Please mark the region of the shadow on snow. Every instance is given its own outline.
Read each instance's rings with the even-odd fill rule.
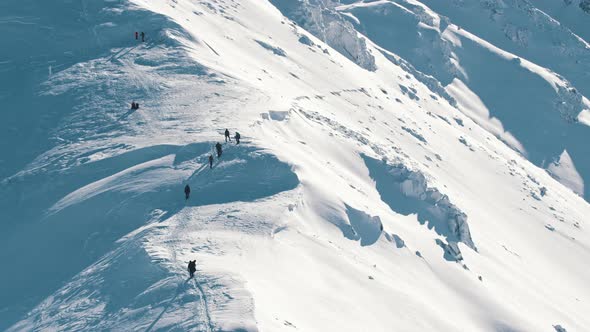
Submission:
[[[134,150],[117,156],[71,168],[60,174],[36,174],[11,183],[0,191],[1,202],[7,198],[6,210],[8,231],[0,235],[0,256],[4,270],[12,272],[0,275],[0,285],[27,285],[6,289],[0,299],[0,329],[12,325],[24,314],[86,267],[116,247],[115,241],[150,221],[163,221],[187,206],[195,206],[261,199],[296,187],[300,182],[289,166],[273,156],[252,147],[227,145],[221,160],[216,158],[213,169],[209,169],[207,160],[213,143],[198,143],[185,146],[162,145]],[[116,308],[121,290],[112,285],[113,297],[107,306]],[[74,203],[64,204],[52,214],[46,214],[49,208],[69,197]],[[191,198],[185,203],[183,189],[187,182],[192,188]],[[134,274],[130,269],[126,274]]]

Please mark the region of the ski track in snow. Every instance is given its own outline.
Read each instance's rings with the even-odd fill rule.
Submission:
[[[203,308],[203,312],[205,317],[206,317],[206,321],[207,331],[210,332],[214,331],[213,325],[212,324],[207,302],[207,298],[200,283],[198,281],[196,276],[195,278],[193,278],[194,283],[199,292],[200,296],[201,307]]]

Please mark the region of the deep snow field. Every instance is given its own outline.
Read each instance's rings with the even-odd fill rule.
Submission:
[[[381,0],[377,1],[283,0],[3,0],[0,6],[0,111],[0,263],[0,331],[590,331],[590,181],[590,3],[585,0]],[[207,159],[216,142],[223,142],[223,153],[210,170]],[[240,145],[223,140],[225,128],[242,135]],[[188,279],[187,261],[197,260],[196,278]],[[134,31],[145,31],[145,43],[134,39]],[[193,191],[185,202],[183,188],[188,183]],[[128,108],[132,100],[141,103],[138,111]]]

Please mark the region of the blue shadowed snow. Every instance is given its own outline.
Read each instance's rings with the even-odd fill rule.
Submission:
[[[415,214],[418,221],[446,239],[448,244],[440,242],[441,247],[445,252],[444,257],[448,260],[455,260],[460,259],[460,252],[456,244],[462,242],[476,251],[467,222],[467,216],[451,203],[448,198],[435,189],[428,188],[424,176],[419,173],[412,172],[403,167],[389,165],[384,162],[362,155],[369,172],[370,177],[374,180],[382,201],[388,205],[394,211],[403,215]]]
[[[0,329],[9,326],[40,301],[51,294],[67,280],[112,249],[116,240],[148,222],[167,219],[185,207],[241,201],[253,201],[295,188],[300,182],[289,166],[272,156],[249,146],[224,145],[225,150],[221,160],[215,159],[214,168],[210,170],[207,161],[213,143],[198,143],[185,146],[164,145],[134,150],[114,157],[84,164],[59,173],[37,174],[20,178],[0,190],[0,201],[7,204],[3,207],[7,217],[6,230],[0,234],[0,258],[4,268],[12,273],[0,274],[0,285],[28,285],[4,291],[0,301]],[[186,182],[192,187],[191,198],[185,203],[183,189]],[[153,221],[152,214],[154,210],[164,211],[163,215]],[[114,297],[113,308],[119,308]]]
[[[160,15],[137,8],[125,0],[73,1],[63,0],[50,2],[26,0],[22,1],[7,0],[0,3],[0,32],[7,37],[0,49],[0,108],[2,112],[0,128],[0,207],[2,211],[0,239],[0,258],[7,273],[0,274],[0,284],[16,286],[2,291],[0,298],[0,331],[8,327],[79,272],[114,248],[115,241],[153,219],[152,214],[158,207],[165,211],[164,217],[169,217],[184,206],[182,188],[188,174],[182,169],[175,169],[173,159],[180,146],[158,145],[137,149],[122,143],[97,143],[97,148],[80,153],[76,148],[78,142],[103,140],[127,134],[127,121],[141,121],[137,115],[160,106],[159,93],[164,87],[159,78],[148,75],[190,75],[197,78],[208,74],[208,69],[193,61],[186,61],[186,53],[166,34],[173,30],[176,35],[184,33],[174,22]],[[146,42],[142,43],[134,38],[134,31],[145,31]],[[141,102],[140,111],[129,110],[132,99]],[[272,194],[277,187],[266,186],[260,194]],[[255,199],[262,196],[251,195],[238,198]],[[45,157],[39,155],[57,147]],[[38,164],[30,167],[35,158]]]
[[[0,161],[0,179],[4,179],[21,169],[41,153],[47,151],[58,143],[59,138],[55,137],[55,128],[81,108],[92,107],[92,103],[98,104],[85,89],[78,89],[67,94],[57,95],[48,92],[54,83],[51,78],[77,64],[104,57],[112,61],[118,61],[138,48],[153,47],[155,42],[163,43],[170,40],[162,39],[160,33],[168,28],[173,28],[178,26],[162,16],[131,6],[126,0],[71,1],[63,0],[49,2],[30,0],[5,0],[0,3],[0,32],[6,37],[0,49],[0,109],[2,113],[0,124],[0,150],[2,154]],[[135,95],[107,95],[115,91],[112,86],[94,87],[89,90],[105,98],[96,112],[105,113],[113,105],[126,107]],[[142,44],[134,39],[134,31],[145,31],[147,40]],[[84,85],[84,79],[80,74],[78,82],[65,82]],[[18,142],[19,149],[11,148],[14,142]],[[139,88],[139,96],[144,94]]]
[[[446,237],[453,241],[457,241],[457,238],[450,230],[444,216],[434,214],[431,208],[432,204],[414,197],[410,197],[404,194],[401,187],[402,183],[407,179],[397,176],[391,172],[387,165],[381,161],[364,156],[363,157],[366,165],[369,170],[369,174],[376,184],[376,188],[380,195],[382,200],[394,211],[403,215],[407,215],[416,214],[418,221],[422,224],[426,224],[430,229],[434,229],[437,233]]]
[[[408,164],[418,156],[409,144],[390,150],[380,135],[381,124],[362,119],[372,111],[373,98],[382,111],[370,117],[387,125],[404,121],[371,94],[380,86],[387,99],[396,97],[398,88],[413,100],[391,107],[417,122],[421,115],[407,110],[431,100],[414,88],[420,80],[446,84],[459,74],[447,72],[449,53],[429,54],[443,47],[435,30],[418,26],[418,19],[392,6],[396,14],[376,13],[361,18],[363,32],[408,59],[430,76],[415,79],[399,71],[399,84],[389,71],[366,77],[341,61],[298,43],[302,31],[285,20],[265,1],[137,1],[171,17],[164,17],[136,7],[127,0],[5,0],[0,2],[0,34],[8,37],[0,49],[0,253],[3,272],[0,276],[0,331],[62,330],[83,331],[258,331],[258,325],[296,330],[322,324],[292,304],[317,304],[314,296],[333,302],[335,310],[325,310],[325,316],[344,330],[356,322],[374,331],[384,326],[446,327],[463,325],[509,331],[517,330],[516,320],[549,325],[496,300],[502,292],[470,293],[473,274],[440,269],[439,264],[430,264],[424,248],[414,248],[418,264],[371,249],[360,256],[325,233],[316,216],[327,212],[346,237],[364,246],[376,244],[382,232],[381,218],[369,213],[383,210],[366,175],[353,152],[368,146],[385,159],[401,153]],[[458,75],[526,146],[532,160],[541,164],[567,147],[578,169],[589,174],[585,141],[588,131],[572,131],[555,110],[556,93],[536,75],[522,69],[516,61],[504,60],[467,41],[456,52],[468,75]],[[382,200],[396,213],[411,215],[434,232],[447,260],[460,260],[459,241],[474,249],[466,216],[435,188],[428,188],[423,172],[362,156]],[[305,0],[321,11],[305,12],[297,20],[303,28],[332,26],[322,39],[362,67],[375,71],[375,52],[349,24],[343,25],[326,0]],[[531,266],[543,284],[562,279],[574,268],[576,255],[560,255],[561,251],[586,254],[581,250],[539,236],[539,240],[563,249]],[[481,271],[503,291],[503,275],[484,259],[521,278],[533,275],[494,252],[495,232],[485,232],[482,237]],[[584,298],[573,300],[579,282],[547,295],[559,297],[570,312],[554,310],[549,299],[531,313],[557,312],[551,322],[572,325]],[[223,155],[210,170],[207,157],[214,152],[212,136],[223,125],[250,135],[245,145],[223,144]],[[332,84],[363,93],[371,103],[357,105],[361,112],[336,109],[340,100],[354,104],[343,95],[332,105],[318,103],[332,88]],[[306,114],[291,98],[300,91],[317,99],[317,119],[328,127],[293,127],[295,115]],[[389,317],[381,305],[356,313],[364,319],[339,320],[345,307],[355,317],[355,306],[337,303],[348,298],[366,307],[379,298],[408,304]],[[420,145],[444,137],[444,131],[426,121],[432,134],[402,126]],[[316,175],[323,162],[360,194],[349,195],[339,181]],[[289,164],[270,153],[281,146],[282,157],[295,162],[305,178],[305,189],[286,194],[301,183]],[[471,311],[448,321],[438,305],[452,307],[470,304]],[[361,259],[373,264],[372,286],[354,287],[367,266]],[[283,56],[274,66],[249,51],[243,40],[256,51]],[[400,292],[399,286],[415,279],[426,287],[420,292]],[[197,278],[186,280],[186,258],[197,259]],[[297,10],[304,1],[272,0],[284,10]],[[510,246],[518,241],[522,228],[515,226],[503,240]],[[513,293],[515,302],[524,303],[538,287]],[[406,243],[398,235],[383,233],[392,246],[403,249]],[[520,245],[523,257],[534,257],[535,241]],[[542,231],[555,238],[569,236],[563,223],[552,232]],[[555,218],[573,205],[555,200]],[[313,276],[314,269],[325,276],[343,276],[335,284]],[[147,42],[134,41],[133,31],[146,31]],[[355,296],[341,297],[337,289],[359,289]],[[414,234],[402,233],[412,247],[421,242]],[[262,69],[268,76],[255,83],[254,69]],[[332,147],[321,140],[323,133],[339,143]],[[276,78],[284,69],[297,81]],[[191,199],[184,200],[184,185],[191,185]],[[436,183],[452,184],[440,171]],[[141,102],[140,110],[129,110],[131,100]],[[289,71],[292,67],[309,74],[300,77]],[[446,295],[434,299],[428,287]],[[355,120],[368,130],[357,134]],[[524,210],[498,222],[524,216]],[[489,205],[472,205],[487,214]],[[254,121],[259,112],[270,122]],[[359,210],[341,202],[352,199]],[[316,195],[342,189],[337,195]],[[473,231],[493,229],[481,224]],[[249,61],[232,61],[239,54]],[[338,117],[351,117],[340,126]],[[584,208],[570,212],[576,218]],[[271,150],[248,145],[252,142]],[[284,301],[274,301],[278,293]]]
[[[299,180],[289,165],[280,162],[273,156],[249,147],[230,146],[224,150],[221,160],[216,158],[212,171],[206,165],[197,169],[190,177],[187,182],[192,187],[191,198],[187,204],[192,206],[199,205],[219,204],[236,201],[251,201],[270,196],[285,191],[293,189],[299,184]]]
[[[347,214],[352,232],[342,229],[346,237],[352,240],[360,240],[361,246],[368,246],[374,244],[378,240],[381,233],[381,229],[382,225],[379,217],[375,216],[373,217],[359,210],[357,210],[345,204]]]
[[[392,4],[385,3],[377,6],[361,7],[350,10],[361,22],[358,28],[377,44],[409,61],[417,70],[433,76],[444,85],[451,83],[454,77],[459,77],[482,100],[492,116],[500,120],[506,131],[510,133],[523,145],[529,159],[538,166],[545,167],[567,150],[586,184],[590,183],[590,145],[584,143],[590,136],[590,127],[572,121],[581,110],[581,95],[572,88],[564,88],[558,92],[544,79],[520,66],[519,62],[505,59],[466,38],[460,38],[461,46],[455,46],[442,38],[438,31],[419,25],[424,23],[433,24],[429,17],[420,7],[404,3],[408,11]],[[437,1],[426,1],[436,7],[457,17],[460,25],[465,24],[466,29],[471,28],[500,47],[554,70],[572,82],[580,92],[589,94],[590,78],[586,73],[590,58],[590,52],[568,31],[555,27],[549,37],[544,35],[551,25],[544,17],[526,17],[527,12],[519,13],[507,11],[502,19],[521,23],[536,20],[543,23],[538,27],[527,22],[530,44],[521,45],[508,39],[509,31],[502,31],[491,18],[485,17],[475,19],[460,9],[447,10],[453,4]],[[577,56],[569,56],[554,46],[560,41]],[[458,59],[461,71],[450,63],[451,53]],[[444,31],[449,21],[442,17],[439,31]],[[585,198],[590,198],[590,185],[585,185]],[[488,15],[487,11],[479,10],[478,15]]]

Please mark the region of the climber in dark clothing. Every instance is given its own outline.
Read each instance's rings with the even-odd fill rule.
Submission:
[[[188,267],[188,271],[191,279],[192,278],[193,278],[196,271],[196,260],[192,260],[194,261],[189,261]]]
[[[213,163],[213,155],[211,155],[208,157],[210,168],[211,169],[212,169]]]
[[[235,137],[234,137],[236,141],[236,144],[239,144],[240,142],[240,137],[241,137],[239,133],[237,132],[236,131]]]
[[[227,143],[228,139],[231,143],[230,133],[228,129],[226,129],[225,132],[225,140]]]
[[[219,142],[215,145],[216,149],[218,158],[220,158],[222,154],[222,147],[220,143]]]
[[[143,32],[141,32],[141,37],[143,43],[145,40],[145,33]]]
[[[185,195],[185,199],[188,200],[190,196],[190,192],[191,190],[189,185],[187,184],[184,189]]]
[[[138,40],[138,33],[136,30],[135,35],[135,39]]]

